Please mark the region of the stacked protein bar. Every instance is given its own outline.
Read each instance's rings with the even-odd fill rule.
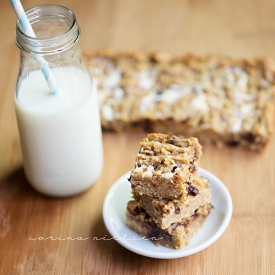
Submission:
[[[188,240],[203,224],[211,209],[209,183],[207,179],[198,175],[198,162],[202,154],[201,147],[196,138],[180,139],[174,135],[158,134],[149,134],[147,138],[141,140],[140,145],[140,150],[136,158],[135,168],[131,171],[130,180],[134,199],[128,202],[126,214],[126,225],[141,235],[153,241],[158,245],[161,244],[172,248],[179,249],[188,244]]]

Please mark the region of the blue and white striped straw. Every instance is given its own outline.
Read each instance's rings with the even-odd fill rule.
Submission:
[[[20,1],[21,0],[10,0],[11,3],[17,16],[22,27],[24,33],[29,36],[32,37],[36,38],[36,36],[29,21]],[[40,63],[43,74],[51,91],[52,94],[57,94],[58,92],[58,88],[56,84],[56,82],[48,63],[45,59],[40,56],[34,54],[34,58]]]

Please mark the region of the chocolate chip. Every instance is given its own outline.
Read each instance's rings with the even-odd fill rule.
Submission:
[[[137,206],[137,207],[134,208],[132,214],[135,216],[139,215],[142,211],[143,213],[142,209]]]
[[[173,173],[174,173],[176,168],[178,167],[176,166],[174,166],[171,171]]]
[[[174,117],[168,117],[167,120],[170,121],[174,121],[175,120]]]
[[[198,210],[199,209],[195,210],[195,213],[190,217],[196,218],[199,214],[198,215]]]
[[[197,168],[195,165],[191,165],[189,169],[190,172],[192,173],[196,172]]]
[[[229,141],[225,144],[228,146],[233,147],[237,147],[239,145],[239,141],[238,141],[233,140]]]
[[[149,219],[150,217],[151,216],[147,213],[145,213],[145,219]]]
[[[188,188],[188,195],[195,196],[199,194],[199,192],[197,188],[191,185],[189,185]]]
[[[167,141],[167,143],[177,146],[178,146],[178,145],[180,141],[180,140],[177,136],[173,135],[172,136],[171,135]]]
[[[165,204],[168,204],[169,200],[170,199],[165,198],[161,198],[160,201]],[[168,211],[167,209],[166,211]]]
[[[152,221],[153,222],[149,222],[149,223],[151,227],[151,229],[147,236],[148,238],[163,239],[168,241],[172,241],[172,236],[168,233],[167,233],[156,225],[156,223]]]
[[[187,227],[189,223],[190,222],[186,221],[181,224],[185,227]]]
[[[178,206],[175,210],[175,213],[178,214],[180,213],[180,208]]]
[[[195,147],[194,149],[194,159],[196,160],[198,157],[197,149]]]
[[[187,118],[182,120],[181,119],[180,123],[183,124],[187,123],[189,120],[189,118]]]
[[[139,121],[134,121],[130,124],[134,127],[136,127],[140,126],[140,125]]]
[[[251,143],[255,141],[256,137],[255,135],[251,133],[246,133],[248,134],[245,134],[241,137],[245,140],[251,142]]]
[[[147,119],[143,119],[141,122],[142,127],[144,131],[148,132],[152,132],[152,125],[151,120]]]

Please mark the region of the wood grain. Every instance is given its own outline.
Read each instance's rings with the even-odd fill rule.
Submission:
[[[233,202],[233,215],[229,226],[221,238],[208,248],[201,252],[185,258],[170,260],[160,260],[143,257],[126,250],[114,241],[95,241],[94,237],[109,236],[102,219],[102,206],[105,195],[112,184],[118,177],[133,167],[139,140],[145,135],[130,133],[104,133],[104,169],[98,182],[88,191],[78,196],[62,199],[44,197],[32,189],[25,178],[22,166],[22,159],[13,103],[13,96],[19,63],[19,51],[14,44],[15,16],[9,1],[0,1],[0,32],[1,36],[0,51],[0,228],[0,274],[187,274],[275,274],[275,255],[275,197],[275,141],[274,137],[264,152],[259,154],[240,149],[220,148],[205,144],[200,165],[215,174],[224,182],[231,194]],[[78,1],[68,0],[47,1],[69,7],[75,12],[82,30],[81,46],[85,52],[107,46],[116,49],[150,51],[160,49],[175,53],[206,53],[223,54],[235,57],[247,57],[268,55],[275,58],[275,29],[274,24],[275,2],[271,0],[231,0],[185,0],[158,1],[136,0],[86,0]],[[55,238],[90,238],[86,240],[29,240],[34,237]],[[22,0],[25,9],[45,2],[41,0]]]

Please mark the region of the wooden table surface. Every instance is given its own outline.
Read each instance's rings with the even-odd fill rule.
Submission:
[[[66,199],[51,198],[41,195],[32,189],[25,178],[22,166],[22,159],[13,102],[13,96],[19,63],[19,52],[14,42],[14,36],[16,17],[8,0],[0,0],[0,32],[1,36],[0,51],[0,274],[178,274],[275,274],[275,168],[275,140],[274,136],[263,153],[256,153],[240,149],[224,148],[220,149],[210,145],[204,145],[200,166],[215,174],[224,182],[232,196],[233,204],[233,214],[229,226],[223,235],[207,249],[188,257],[170,260],[159,260],[141,256],[127,250],[114,241],[95,241],[94,237],[110,236],[104,225],[102,217],[102,206],[106,193],[116,179],[133,167],[140,140],[145,134],[123,133],[104,133],[103,137],[105,162],[101,177],[91,189],[80,195]],[[71,8],[75,13],[82,30],[81,46],[84,52],[104,47],[109,47],[120,50],[137,50],[149,51],[161,49],[174,53],[206,53],[223,54],[235,57],[248,57],[268,55],[275,58],[275,27],[274,22],[275,2],[271,0],[210,0],[206,1],[192,0],[149,0],[81,0],[49,0],[48,3],[60,4]],[[51,237],[56,238],[81,237],[87,240],[43,240],[31,241],[30,238]],[[21,0],[25,9],[46,2],[41,0]]]

